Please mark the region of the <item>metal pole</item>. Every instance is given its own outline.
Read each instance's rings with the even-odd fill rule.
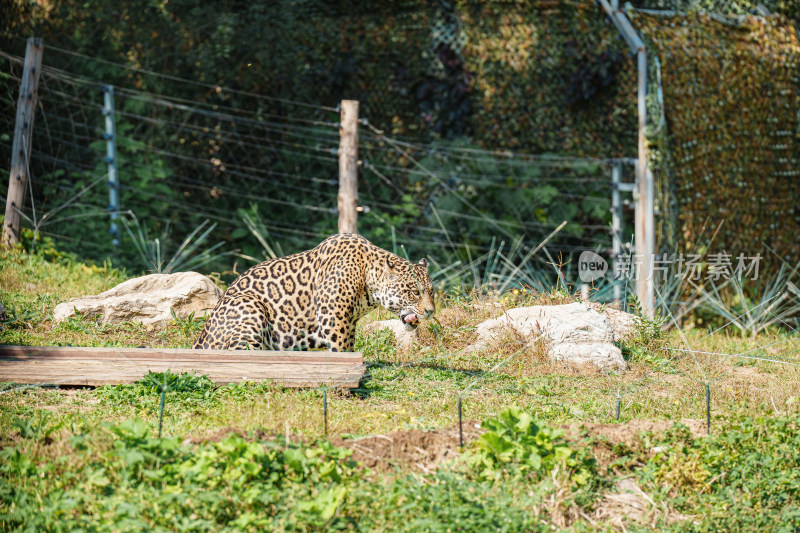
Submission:
[[[584,302],[589,300],[589,294],[590,288],[589,284],[585,283],[580,284],[580,289],[581,301],[585,301]]]
[[[104,97],[104,103],[103,114],[105,118],[105,129],[104,138],[106,141],[107,154],[105,160],[107,164],[108,170],[109,204],[108,209],[110,213],[111,223],[109,232],[112,236],[112,242],[115,246],[120,244],[120,237],[121,233],[116,221],[119,217],[119,185],[116,146],[115,123],[114,90],[113,85],[107,85],[103,87]]]
[[[654,265],[655,257],[655,231],[654,210],[655,190],[653,174],[649,166],[645,170],[644,193],[643,206],[644,212],[643,219],[644,253],[643,269],[645,278],[642,293],[639,297],[643,303],[642,308],[644,313],[652,319],[655,315],[655,291],[654,287],[655,279]]]
[[[21,216],[20,212],[24,203],[24,197],[29,178],[29,165],[33,127],[35,116],[35,111],[38,94],[38,83],[43,52],[43,42],[41,38],[28,38],[22,76],[20,83],[10,165],[9,182],[2,239],[2,245],[9,245],[18,243],[20,239],[21,223]]]
[[[458,406],[457,404],[458,409],[459,429],[459,447],[463,449],[463,427],[462,404],[462,398],[459,393],[458,400]]]
[[[324,427],[324,434],[327,439],[328,433],[328,410],[327,393],[327,389],[325,385],[323,385],[323,405]]]
[[[163,414],[164,412],[165,402],[166,384],[162,384],[161,389],[160,399],[159,418],[158,434],[158,438],[162,437]],[[164,378],[166,382],[166,377],[164,377]]]
[[[638,158],[636,168],[636,180],[638,188],[636,199],[635,246],[635,254],[640,260],[637,282],[637,294],[643,314],[653,318],[655,311],[653,280],[653,265],[655,245],[653,210],[654,193],[653,176],[648,167],[647,148],[645,133],[647,114],[646,104],[647,88],[647,56],[644,44],[626,16],[616,5],[612,7],[607,0],[598,0],[619,30],[632,50],[637,56],[637,71],[638,147]]]
[[[653,198],[652,173],[648,167],[645,131],[646,121],[647,67],[645,50],[642,44],[637,53],[638,59],[638,90],[639,146],[637,169],[638,198],[636,203],[637,219],[637,225],[635,233],[635,241],[636,255],[640,258],[641,264],[637,280],[637,295],[640,302],[642,313],[650,318],[654,316],[653,264],[654,254],[654,237],[651,233],[654,229],[652,202]]]
[[[622,271],[620,267],[619,261],[622,251],[622,205],[620,187],[622,176],[622,172],[621,163],[615,163],[612,169],[612,181],[611,208],[612,220],[611,224],[612,242],[612,251],[611,255],[614,275]],[[622,297],[622,288],[619,281],[615,277],[613,284],[613,300],[619,302]]]

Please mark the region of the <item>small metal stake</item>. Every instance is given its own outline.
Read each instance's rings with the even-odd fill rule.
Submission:
[[[616,401],[616,419],[618,422],[620,418],[621,402],[621,397],[617,394]]]
[[[458,397],[458,407],[459,429],[459,447],[463,449],[463,428],[462,419],[463,421],[462,414],[462,399],[460,394]]]
[[[161,390],[160,405],[159,424],[158,437],[161,438],[162,434],[162,427],[163,417],[165,402],[165,398],[166,386],[162,384]]]
[[[327,396],[327,388],[323,385],[323,402],[324,424],[324,432],[326,439],[328,435],[328,419]]]
[[[706,404],[707,410],[706,414],[707,422],[707,434],[710,434],[710,425],[711,421],[710,416],[710,388],[708,383],[705,384],[706,400]]]

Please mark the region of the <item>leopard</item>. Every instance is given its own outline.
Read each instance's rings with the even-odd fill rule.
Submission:
[[[332,352],[353,351],[357,321],[372,310],[383,307],[398,317],[408,331],[417,328],[422,320],[431,319],[435,311],[434,290],[428,270],[428,262],[424,258],[414,263],[375,245],[361,235],[342,233],[330,236],[313,249],[279,258],[269,259],[248,269],[232,282],[208,317],[203,328],[193,345],[195,349],[252,350],[327,350]]]

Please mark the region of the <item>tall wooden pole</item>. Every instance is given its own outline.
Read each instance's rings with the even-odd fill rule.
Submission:
[[[37,99],[38,81],[40,73],[43,49],[43,40],[39,38],[28,38],[26,52],[17,105],[16,120],[12,148],[9,183],[6,208],[2,236],[2,244],[6,246],[19,242],[21,225],[20,211],[23,207],[24,197],[29,177],[29,164],[33,126]]]
[[[342,100],[341,105],[339,163],[338,221],[338,233],[357,233],[357,209],[358,199],[357,176],[358,154],[358,114],[359,102],[352,100]]]

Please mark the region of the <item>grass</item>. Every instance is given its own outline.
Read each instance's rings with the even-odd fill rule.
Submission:
[[[798,505],[797,455],[788,453],[798,434],[796,422],[800,414],[800,368],[796,365],[798,361],[798,338],[773,328],[747,339],[729,328],[709,334],[702,330],[662,331],[644,325],[622,345],[630,370],[620,375],[607,375],[592,368],[573,368],[550,362],[539,347],[529,348],[513,335],[477,353],[464,349],[474,340],[476,324],[514,306],[572,302],[572,296],[558,291],[542,294],[517,290],[494,298],[478,291],[440,295],[436,321],[421,326],[419,342],[407,351],[397,349],[388,331],[365,335],[360,327],[355,340],[369,367],[361,389],[327,392],[329,437],[355,443],[358,437],[416,430],[445,431],[458,421],[457,402],[461,395],[464,420],[495,419],[504,412],[533,414],[538,428],[571,428],[566,437],[540,438],[508,429],[501,436],[505,452],[477,459],[472,455],[431,472],[402,463],[391,474],[369,473],[348,462],[348,452],[325,445],[321,389],[291,390],[269,383],[214,387],[205,377],[180,377],[165,395],[162,439],[157,439],[161,395],[152,382],[87,389],[61,389],[0,385],[0,529],[20,529],[26,518],[44,530],[59,522],[65,527],[136,529],[142,525],[158,530],[270,527],[277,530],[352,529],[444,530],[456,524],[474,530],[570,528],[576,530],[661,528],[683,530],[792,527],[800,518],[783,509]],[[54,325],[52,307],[70,297],[104,291],[128,277],[110,266],[91,267],[63,260],[54,263],[37,254],[0,251],[0,299],[10,312],[0,327],[0,344],[189,347],[203,322],[191,318],[149,328],[138,324],[103,324],[81,317]],[[688,435],[680,429],[637,435],[633,444],[610,441],[587,427],[615,427],[615,405],[620,397],[620,429],[645,421],[705,420],[705,383],[711,384],[712,436]],[[554,439],[592,473],[589,485],[579,484],[567,459],[548,461],[549,474],[527,465]],[[620,483],[628,477],[653,501],[639,515],[628,508]],[[364,323],[389,316],[379,311],[364,319]],[[717,354],[746,354],[751,360]],[[493,451],[487,442],[473,450]],[[285,466],[269,471],[270,461]],[[756,475],[761,462],[769,467]]]

